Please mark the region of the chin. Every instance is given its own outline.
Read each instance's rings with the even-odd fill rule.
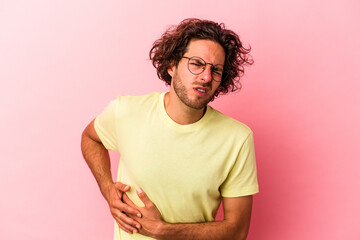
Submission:
[[[200,110],[207,106],[207,105],[210,101],[212,98],[204,100],[202,100],[202,101],[198,99],[199,100],[189,101],[183,101],[185,105],[186,105],[191,108],[195,109]]]

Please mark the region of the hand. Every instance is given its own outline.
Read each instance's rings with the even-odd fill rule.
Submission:
[[[127,197],[126,193],[131,187],[120,182],[114,182],[108,189],[104,195],[109,205],[111,213],[113,217],[121,229],[129,233],[138,232],[138,229],[142,226],[138,222],[128,216],[130,215],[138,217],[138,218],[142,216],[140,212],[132,207],[136,205]],[[123,200],[126,195],[127,202],[124,204]]]
[[[156,234],[160,231],[161,227],[164,223],[162,219],[161,213],[159,211],[152,201],[148,198],[145,192],[140,188],[139,187],[136,191],[140,199],[144,204],[146,206],[142,207],[138,207],[128,198],[126,194],[123,195],[123,201],[128,205],[136,209],[141,212],[142,216],[141,218],[135,215],[131,214],[130,215],[137,221],[141,224],[141,228],[139,229],[139,233],[148,236],[155,238],[156,238]]]

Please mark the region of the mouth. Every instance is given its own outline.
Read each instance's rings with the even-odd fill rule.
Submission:
[[[198,95],[202,96],[206,96],[209,91],[209,89],[204,87],[195,87],[194,90]]]

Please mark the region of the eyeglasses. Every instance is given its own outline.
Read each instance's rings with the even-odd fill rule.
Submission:
[[[202,58],[195,56],[194,56],[190,58],[188,57],[182,57],[188,59],[188,69],[192,74],[197,75],[201,74],[205,69],[207,64],[211,65],[211,71],[212,79],[217,82],[221,82],[223,77],[225,76],[225,72],[223,72],[223,65],[220,64],[214,65],[210,63],[205,62]]]

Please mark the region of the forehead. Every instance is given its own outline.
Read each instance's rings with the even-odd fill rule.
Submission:
[[[215,65],[219,64],[224,65],[225,59],[225,52],[222,46],[218,43],[211,40],[193,39],[189,42],[185,54],[187,57],[191,57],[195,56],[200,57],[206,61],[211,63]]]

